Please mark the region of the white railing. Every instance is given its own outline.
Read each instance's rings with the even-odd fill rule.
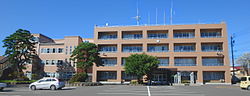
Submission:
[[[95,25],[95,27],[122,27],[135,26],[158,26],[167,25],[171,25],[169,24],[142,24],[138,25],[111,25],[113,26],[107,25],[109,26],[105,25]],[[202,23],[198,22],[200,23],[181,23],[171,24],[174,25],[187,25],[200,24],[222,24],[222,22],[206,22]]]

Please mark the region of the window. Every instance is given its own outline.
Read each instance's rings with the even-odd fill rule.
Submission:
[[[221,36],[221,32],[201,32],[201,37],[204,38],[220,38]]]
[[[115,66],[117,63],[117,59],[113,59],[107,58],[109,59],[105,58],[103,58],[101,59],[103,66]]]
[[[58,53],[63,53],[63,48],[58,48]]]
[[[63,60],[58,60],[57,63],[57,65],[60,65],[58,66],[63,65]]]
[[[202,58],[202,65],[205,66],[223,66],[224,64],[223,58],[214,58],[204,57],[206,58]]]
[[[40,82],[45,82],[45,80],[40,80],[37,82],[42,83]]]
[[[51,63],[51,65],[55,65],[56,64],[55,60],[52,60]]]
[[[52,48],[52,53],[56,53],[56,48]]]
[[[123,67],[126,63],[126,58],[123,57],[122,60],[122,65]]]
[[[222,45],[223,44],[202,44],[202,51],[205,52],[219,52],[223,50]]]
[[[41,60],[41,64],[44,65],[46,61],[45,60]]]
[[[117,47],[115,46],[100,46],[100,49],[99,47],[100,52],[116,52],[117,51]]]
[[[117,35],[113,34],[109,34],[111,35],[103,35],[98,38],[101,39],[106,40],[111,39],[117,39]]]
[[[66,56],[68,53],[68,46],[66,46],[65,51]]]
[[[142,39],[143,35],[142,36],[142,31],[122,31],[122,39]]]
[[[113,39],[117,39],[117,32],[99,32],[98,35],[98,39],[107,40]]]
[[[169,59],[167,58],[159,58],[161,59],[157,59],[160,61],[159,66],[169,66]]]
[[[46,53],[50,53],[50,48],[47,48],[47,49]]]
[[[124,34],[123,37],[123,39],[141,39],[142,38],[142,34]]]
[[[168,50],[168,46],[166,45],[148,45],[147,50],[149,52],[167,52]]]
[[[57,73],[49,72],[45,72],[46,74],[45,78],[46,77],[55,77],[55,74]],[[49,79],[50,81],[52,80],[50,79]],[[47,78],[47,80],[48,80],[48,79]]]
[[[157,39],[168,38],[167,33],[148,33],[148,38],[151,39]]]
[[[87,40],[85,40],[82,42],[89,43],[89,41]]]
[[[247,77],[241,77],[241,81],[247,81]]]
[[[122,49],[123,52],[142,52],[142,46],[123,46]]]
[[[73,52],[72,47],[72,46],[70,46],[70,54],[72,54],[72,50]]]
[[[98,75],[99,78],[97,79],[101,80],[114,79],[118,78],[117,77],[117,72],[109,71],[111,72],[105,71],[101,72],[98,72],[99,77]]]
[[[195,37],[195,33],[193,32],[174,32],[174,38],[194,38]]]
[[[72,60],[70,60],[70,57],[68,60],[70,65],[72,65]]]
[[[41,48],[41,51],[39,52],[44,53],[45,49],[44,51],[44,48]]]
[[[175,58],[174,62],[175,64],[175,66],[196,66],[196,58],[181,58],[177,57],[179,58]]]
[[[219,80],[224,79],[224,72],[203,72],[203,79],[206,80]]]
[[[183,45],[179,44],[175,44],[174,47],[174,51],[177,52],[191,52],[195,51],[195,44],[187,44]]]
[[[137,78],[137,76],[133,74],[126,74],[123,70],[122,75],[122,79],[125,80],[136,80]]]
[[[44,64],[49,65],[50,64],[49,60],[46,60],[46,63]]]

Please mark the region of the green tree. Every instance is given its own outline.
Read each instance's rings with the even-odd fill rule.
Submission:
[[[141,81],[141,78],[145,75],[147,76],[148,80],[151,80],[152,74],[152,72],[158,68],[158,64],[160,63],[158,59],[156,57],[144,54],[134,54],[130,55],[127,59],[126,57],[125,69],[125,73],[129,74],[133,74],[137,76],[137,79],[139,83],[143,83]]]
[[[31,61],[34,56],[35,52],[34,45],[35,45],[35,41],[34,38],[29,31],[21,29],[18,29],[17,31],[9,36],[6,37],[3,41],[4,45],[2,46],[6,48],[6,50],[4,56],[7,56],[10,63],[13,67],[15,71],[16,69],[17,74],[16,78],[20,78],[22,74],[22,69],[25,69],[24,65]]]
[[[71,60],[76,61],[77,67],[78,68],[82,70],[86,73],[87,73],[87,69],[91,68],[93,65],[93,63],[97,63],[95,64],[99,63],[97,61],[99,60],[99,56],[97,55],[99,55],[97,46],[95,44],[86,42],[84,42],[82,43],[76,47],[76,49],[72,52],[71,59]]]

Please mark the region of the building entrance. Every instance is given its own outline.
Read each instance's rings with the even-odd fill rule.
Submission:
[[[174,83],[179,84],[185,83],[194,84],[196,81],[196,75],[197,77],[196,72],[188,71],[179,71],[181,72],[177,72],[174,76]]]

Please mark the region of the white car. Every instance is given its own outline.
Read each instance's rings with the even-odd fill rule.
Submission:
[[[6,83],[0,83],[0,91],[1,91],[8,85]]]
[[[30,84],[29,87],[31,90],[44,89],[49,89],[53,90],[62,89],[64,86],[65,88],[65,83],[64,82],[60,82],[59,79],[55,78],[45,77],[47,78],[43,78],[37,81]]]

